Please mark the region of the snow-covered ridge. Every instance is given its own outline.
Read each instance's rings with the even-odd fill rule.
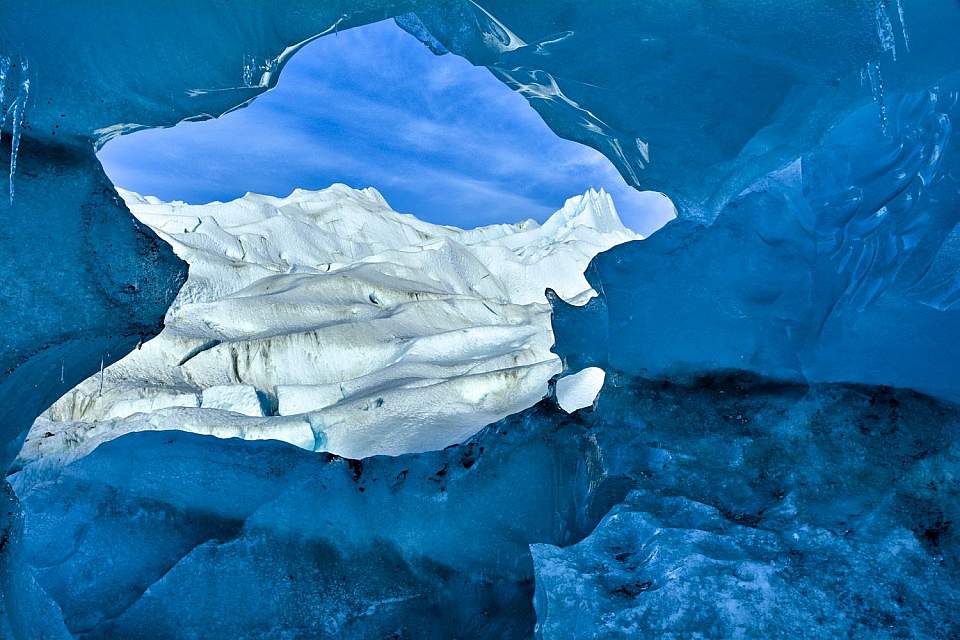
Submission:
[[[303,447],[357,457],[441,448],[464,439],[485,425],[533,404],[546,393],[548,379],[561,370],[559,359],[549,351],[553,342],[544,290],[549,286],[566,299],[583,303],[593,294],[582,273],[592,256],[612,246],[641,237],[622,226],[610,196],[600,190],[573,197],[541,226],[533,220],[466,230],[431,224],[392,210],[378,191],[336,184],[321,191],[296,190],[285,198],[248,194],[232,202],[192,205],[119,191],[133,213],[159,233],[190,266],[190,277],[167,315],[166,328],[157,338],[69,392],[37,420],[20,457],[26,461],[48,456],[68,460],[128,431],[173,428],[229,437],[281,439]]]

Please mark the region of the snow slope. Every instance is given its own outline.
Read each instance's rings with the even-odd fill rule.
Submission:
[[[159,233],[190,266],[189,278],[168,313],[162,334],[66,394],[37,420],[20,455],[22,462],[50,456],[61,461],[84,455],[100,443],[134,430],[179,429],[224,437],[283,440],[308,449],[323,450],[354,458],[441,448],[460,441],[487,424],[532,405],[546,394],[548,380],[562,370],[559,359],[550,351],[553,341],[544,289],[550,287],[566,299],[581,304],[594,294],[582,274],[595,253],[640,237],[624,227],[608,194],[594,191],[570,199],[541,226],[533,220],[466,230],[430,224],[392,210],[376,189],[357,190],[338,184],[321,191],[296,190],[285,198],[249,194],[232,202],[191,205],[120,191],[135,216]]]

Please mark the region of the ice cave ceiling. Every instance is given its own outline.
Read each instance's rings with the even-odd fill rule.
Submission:
[[[600,296],[583,309],[555,303],[556,350],[570,371],[597,365],[612,372],[594,418],[558,417],[543,405],[488,428],[465,446],[395,461],[355,462],[248,462],[262,452],[180,436],[170,441],[171,464],[156,471],[160,479],[194,456],[210,456],[212,469],[254,466],[262,475],[237,509],[210,508],[205,495],[139,485],[122,463],[125,446],[161,447],[161,435],[144,433],[102,448],[69,472],[78,501],[33,487],[21,508],[7,485],[0,546],[0,634],[15,637],[179,637],[174,629],[152,636],[137,621],[176,618],[175,594],[203,590],[202,576],[216,555],[221,586],[255,563],[265,534],[308,537],[318,558],[356,517],[386,504],[402,513],[405,496],[431,488],[438,544],[456,546],[481,519],[485,536],[503,547],[467,549],[456,559],[423,551],[415,525],[384,532],[380,523],[335,551],[347,574],[368,563],[399,567],[393,587],[367,583],[372,596],[353,593],[323,603],[329,625],[310,632],[364,637],[361,617],[398,597],[401,611],[375,620],[377,633],[448,610],[450,629],[470,618],[473,637],[525,637],[534,620],[528,605],[536,581],[536,631],[543,637],[623,637],[640,623],[659,630],[672,590],[638,602],[637,596],[673,577],[672,569],[623,563],[621,544],[640,545],[645,530],[708,531],[724,541],[711,547],[701,536],[671,533],[670,551],[698,559],[681,565],[746,613],[737,618],[718,604],[682,617],[688,633],[713,615],[722,634],[793,637],[782,621],[774,634],[756,590],[744,596],[744,572],[778,594],[777,605],[802,608],[805,580],[818,592],[825,635],[955,637],[958,584],[956,519],[956,402],[960,397],[960,162],[952,129],[960,108],[960,4],[953,0],[788,0],[512,1],[506,0],[97,2],[2,0],[0,4],[1,163],[10,165],[9,198],[0,198],[3,342],[0,364],[0,465],[12,461],[32,420],[64,392],[154,334],[186,275],[184,266],[149,229],[132,218],[93,154],[110,136],[221,115],[268,91],[299,43],[389,17],[436,51],[461,55],[524,95],[557,134],[601,150],[631,185],[663,191],[678,205],[680,218],[648,241],[622,245],[596,258],[585,274]],[[90,517],[94,553],[116,534],[130,546],[152,541],[153,556],[119,560],[122,580],[85,572],[82,554],[44,566],[44,550],[57,549],[65,522],[82,528]],[[580,635],[563,621],[582,619],[565,593],[611,556],[628,575],[580,614],[620,625],[615,632]],[[127,503],[162,522],[166,514],[203,514],[170,532],[107,521]],[[294,517],[304,494],[322,505],[326,473],[346,487],[323,524]],[[474,482],[478,459],[497,462],[517,483],[481,482],[462,504],[446,483]],[[285,474],[310,491],[256,511],[270,482]],[[275,546],[273,571],[307,572],[295,547]],[[850,580],[875,608],[872,620],[856,618],[850,595],[835,586]],[[657,401],[693,398],[704,419],[687,423]],[[191,630],[218,628],[231,612],[211,609],[185,621]],[[875,545],[903,549],[882,582]],[[34,539],[22,538],[24,513],[45,513]],[[641,460],[625,424],[651,434]],[[648,491],[677,499],[652,518]],[[812,557],[825,557],[834,582],[824,587]],[[705,470],[685,466],[718,451],[727,457]],[[493,506],[520,494],[513,522]],[[284,629],[302,629],[296,615],[278,607]],[[689,439],[669,450],[672,419]],[[443,597],[416,608],[426,583]],[[449,594],[460,592],[469,608],[452,612]],[[469,612],[501,612],[484,628]],[[154,593],[147,588],[175,564],[177,569]],[[247,612],[250,605],[238,597],[223,606]],[[623,616],[603,617],[611,597]],[[735,560],[737,581],[717,566]],[[756,475],[757,460],[779,460]],[[382,481],[366,495],[362,479]],[[781,455],[802,445],[810,456]],[[730,481],[726,496],[712,489]]]

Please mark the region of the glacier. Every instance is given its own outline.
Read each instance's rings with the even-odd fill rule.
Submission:
[[[580,307],[549,291],[556,352],[566,373],[595,367],[606,372],[597,401],[568,415],[550,397],[447,449],[352,460],[272,441],[254,442],[169,431],[130,432],[66,463],[12,473],[0,496],[0,638],[232,637],[778,637],[949,638],[958,636],[957,496],[958,172],[952,121],[957,117],[960,5],[951,0],[550,2],[493,0],[345,0],[327,3],[174,1],[160,4],[4,2],[0,18],[0,60],[5,60],[0,164],[11,167],[9,197],[0,197],[3,342],[0,395],[3,467],[15,458],[32,423],[58,398],[153,337],[187,277],[185,265],[149,227],[135,220],[97,162],[94,151],[116,135],[221,115],[268,91],[297,47],[315,37],[390,17],[438,54],[463,56],[526,97],[555,133],[601,150],[632,186],[665,192],[677,205],[679,218],[645,241],[621,244],[593,259],[584,275],[598,295]],[[210,402],[238,408],[243,398],[220,388]]]
[[[85,454],[105,441],[133,431],[176,429],[224,437],[283,440],[304,448],[356,458],[440,449],[462,441],[486,425],[533,405],[548,393],[548,381],[562,370],[553,346],[545,288],[581,305],[595,294],[582,274],[594,254],[641,237],[622,225],[611,197],[601,190],[574,197],[541,225],[532,220],[466,230],[430,224],[392,210],[378,191],[336,185],[320,191],[296,190],[285,198],[249,194],[233,202],[190,205],[119,191],[135,216],[165,240],[190,266],[189,277],[167,313],[163,332],[124,358],[87,379],[58,400],[33,424],[15,468],[40,460],[63,462]],[[595,382],[591,389],[576,391],[578,408],[592,403],[600,387]]]

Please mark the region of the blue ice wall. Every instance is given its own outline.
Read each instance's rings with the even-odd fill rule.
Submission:
[[[879,122],[877,105],[862,106],[837,122],[820,146],[747,187],[724,207],[710,227],[683,220],[671,223],[648,241],[620,246],[594,259],[586,274],[601,297],[582,309],[555,300],[554,326],[559,352],[572,370],[593,364],[651,377],[675,377],[708,370],[741,369],[789,380],[856,382],[908,387],[954,400],[960,399],[960,381],[955,364],[960,360],[960,255],[957,251],[960,229],[960,152],[953,126],[959,115],[960,76],[950,75],[923,91],[885,95],[885,122]]]

